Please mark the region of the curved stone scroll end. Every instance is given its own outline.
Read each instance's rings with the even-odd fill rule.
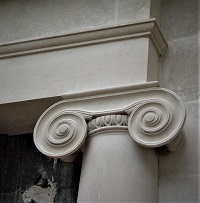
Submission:
[[[67,162],[72,162],[77,158],[78,152],[79,151],[75,152],[75,153],[68,156],[64,156],[60,158],[62,161]]]
[[[172,152],[177,151],[181,148],[184,142],[184,135],[183,130],[177,137],[168,144],[166,144],[167,149]]]
[[[58,112],[52,108],[41,116],[36,125],[34,131],[34,141],[36,146],[40,152],[49,157],[59,158],[66,162],[71,162],[76,158],[77,152],[84,142],[86,138],[87,132],[87,125],[84,116],[80,112],[64,111],[60,111]]]
[[[128,128],[129,132],[134,140],[139,144],[146,147],[154,148],[159,147],[165,145],[169,151],[174,151],[181,146],[183,140],[182,137],[181,131],[185,121],[185,109],[181,101],[175,97],[171,97],[170,101],[158,99],[154,100],[148,100],[142,101],[135,106],[132,110],[130,115],[128,119]]]

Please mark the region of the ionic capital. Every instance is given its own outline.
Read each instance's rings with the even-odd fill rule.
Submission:
[[[135,91],[116,94],[103,97],[84,98],[68,101],[64,101],[57,103],[45,111],[40,118],[37,123],[34,130],[34,140],[35,144],[40,151],[47,156],[52,157],[60,158],[65,161],[72,161],[76,156],[77,151],[83,144],[87,137],[91,137],[93,135],[97,135],[101,132],[107,130],[127,130],[135,141],[142,146],[153,148],[165,145],[172,151],[181,144],[181,136],[179,136],[185,120],[185,109],[179,97],[174,93],[168,90],[156,87],[156,88],[143,89]]]

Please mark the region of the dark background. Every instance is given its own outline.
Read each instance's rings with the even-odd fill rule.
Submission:
[[[25,135],[11,136],[4,135],[0,135],[0,203],[21,203],[23,202],[21,194],[31,186],[32,186],[41,178],[42,171],[46,171],[47,175],[50,180],[54,179],[53,183],[56,183],[57,193],[55,199],[55,203],[75,202],[77,201],[78,189],[82,159],[82,155],[83,154],[79,153],[78,157],[75,161],[70,163],[66,163],[58,159],[56,164],[54,159],[46,157],[38,151],[34,144],[32,134]]]

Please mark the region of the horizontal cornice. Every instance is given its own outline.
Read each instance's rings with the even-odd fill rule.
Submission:
[[[153,42],[159,55],[161,55],[163,50],[167,47],[167,43],[164,37],[155,20],[156,19],[148,19],[150,20],[134,23],[132,23],[115,26],[81,32],[63,35],[59,35],[43,38],[24,40],[26,41],[18,41],[4,44],[0,44],[0,58],[5,58],[25,55],[46,52],[65,49],[95,44],[127,39],[145,37],[149,37]]]
[[[64,100],[73,101],[89,99],[96,98],[104,97],[108,97],[116,95],[126,94],[133,91],[147,88],[160,87],[158,81],[152,81],[150,82],[149,82],[137,84],[126,86],[114,87],[105,89],[101,89],[90,91],[81,92],[72,94],[60,95]]]

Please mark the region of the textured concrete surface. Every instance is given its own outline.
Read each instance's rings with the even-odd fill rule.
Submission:
[[[167,52],[162,56],[161,60],[160,83],[162,86],[170,89],[176,92],[184,101],[188,101],[197,99],[198,91],[198,37],[197,33],[198,29],[198,0],[193,0],[189,1],[185,0],[164,0],[163,3],[163,21],[162,28],[166,37],[168,41],[169,46]]]
[[[72,202],[76,202],[78,191],[79,178],[81,161],[81,155],[75,162],[69,163],[65,163],[60,160],[49,159],[41,154],[35,147],[33,141],[32,134],[28,135],[23,135],[10,137],[2,135],[0,137],[0,152],[1,156],[0,157],[1,161],[0,168],[0,203],[22,203],[24,198],[24,202],[35,200],[38,198],[46,198],[49,194],[53,197],[56,190],[56,195],[54,201],[55,203]],[[43,184],[41,184],[41,179],[43,171],[45,171],[48,178],[47,187]],[[35,201],[39,203],[44,203],[39,201]]]
[[[160,75],[161,73],[160,82],[161,86],[170,89],[174,91],[185,101],[197,99],[198,91],[198,45],[197,36],[190,37],[182,38],[177,40],[169,41],[169,46],[167,51],[165,55],[161,59],[161,66]]]
[[[41,1],[37,0],[23,1],[25,0],[12,0],[8,1],[0,0],[0,27],[4,29],[0,29],[0,43],[16,40],[19,40],[38,37],[51,36],[56,34],[69,33],[91,29],[98,27],[113,25],[133,21],[138,21],[150,18],[150,0],[105,0],[60,0],[56,1],[46,0]]]
[[[198,144],[199,140],[198,117],[198,58],[198,37],[197,33],[198,27],[198,0],[165,0],[163,6],[163,28],[166,38],[168,39],[169,47],[166,53],[161,59],[160,81],[161,85],[174,91],[184,100],[187,115],[184,130],[184,143],[182,147],[178,152],[170,153],[166,156],[160,156],[159,159],[159,198],[160,202],[198,202],[198,176],[199,172],[198,169],[199,155]]]
[[[163,11],[162,9],[163,15],[163,31],[165,34],[167,38],[167,40],[172,40],[179,39],[184,37],[188,37],[196,35],[198,31],[198,0],[163,0]]]

